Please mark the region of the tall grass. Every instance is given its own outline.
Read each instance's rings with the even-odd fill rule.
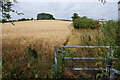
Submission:
[[[91,36],[92,35],[87,34],[87,35],[84,34],[81,39],[82,39],[83,42],[82,43],[83,46],[96,46],[94,45],[101,46],[120,46],[118,44],[120,43],[116,41],[119,41],[120,38],[118,36],[118,26],[119,28],[118,23],[117,21],[110,20],[106,22],[105,21],[103,27],[101,27],[96,31],[98,32],[94,34],[96,34],[93,39]],[[101,49],[100,50],[92,51],[93,50],[88,51],[90,56],[91,55],[93,54],[94,55],[98,55],[98,57],[102,57],[109,58],[109,52],[110,54],[109,50]],[[120,50],[119,48],[117,49],[113,47],[114,51],[114,57],[116,57],[119,59],[114,63],[117,63],[112,65],[115,65],[111,67],[113,67],[119,70],[120,70],[120,61],[119,63],[120,59],[119,49]]]
[[[41,43],[40,45],[40,43],[38,44],[36,40],[35,43],[31,43],[31,44],[27,46],[28,45],[15,45],[18,43],[13,43],[11,47],[11,44],[4,43],[4,39],[3,41],[3,56],[2,60],[3,60],[2,64],[3,68],[2,73],[2,78],[5,79],[11,79],[26,78],[30,79],[28,78],[48,78],[46,77],[52,78],[54,76],[53,63],[53,54],[52,56],[53,51],[49,48],[46,47],[48,46],[47,41],[45,44]]]
[[[74,35],[73,39],[70,40],[73,40],[69,42],[72,42],[70,43],[66,44],[69,46],[73,46],[73,44],[72,43],[78,43],[80,44],[77,46],[117,46],[118,42],[116,45],[116,41],[118,38],[118,23],[117,21],[113,21],[111,20],[109,21],[101,23],[104,25],[98,28],[93,30],[91,29],[79,29],[75,31],[77,32],[74,32],[73,37]],[[102,58],[100,57],[108,58],[109,56],[109,50],[107,49],[103,49],[97,48],[99,49],[66,49],[66,56],[73,57],[91,57]],[[95,60],[97,61],[78,61],[70,60],[72,61],[67,61],[67,63],[66,63],[68,68],[73,67],[91,67],[89,68],[94,67],[101,68],[101,67],[105,68],[107,62],[105,61]],[[96,73],[91,71],[92,74],[91,75],[88,71],[86,72],[87,71],[81,72],[80,70],[80,73],[76,75],[75,74],[77,74],[71,71],[74,75],[75,76],[80,77],[78,76],[87,77],[96,77],[97,74]],[[120,58],[116,62],[116,64],[113,64],[112,68],[113,67],[119,69],[120,64]],[[120,56],[118,52],[117,53],[117,49],[114,49],[115,51],[114,57],[120,57]],[[101,63],[102,61],[102,64],[101,65],[97,65],[94,63]],[[102,73],[103,76],[106,76],[106,73]],[[77,37],[78,41],[79,42],[74,42],[77,40],[75,40]]]
[[[120,39],[119,32],[120,28],[119,30],[119,25],[118,21],[109,20],[109,22],[108,20],[102,28],[101,31],[102,31],[104,36],[103,37],[103,44],[108,46],[120,46],[119,44],[120,42],[119,43]],[[120,53],[119,55],[120,48],[115,48],[113,47],[114,51],[114,55],[113,53],[114,57],[118,58],[118,59],[115,63],[116,67],[115,68],[119,70],[120,70]]]

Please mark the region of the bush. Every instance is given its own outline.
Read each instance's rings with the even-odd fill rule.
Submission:
[[[118,26],[118,22],[110,20],[106,22],[106,23],[102,28],[102,33],[103,31],[105,38],[104,36],[105,41],[104,39],[105,43],[103,44],[111,46],[115,46],[116,45],[117,47],[116,41],[118,33],[117,32]]]
[[[94,29],[100,26],[99,21],[96,21],[92,19],[90,19],[86,17],[81,17],[83,18],[78,18],[73,21],[73,23],[74,27],[78,29],[81,28],[89,28]]]

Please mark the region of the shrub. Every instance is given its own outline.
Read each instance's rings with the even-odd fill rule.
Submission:
[[[105,44],[104,42],[105,45],[113,46],[118,45],[114,43],[116,43],[117,33],[118,26],[118,22],[110,20],[108,21],[107,21],[105,25],[102,27],[102,31],[104,35],[104,40]]]
[[[83,18],[78,18],[73,21],[73,23],[74,27],[78,29],[81,28],[89,28],[94,29],[100,26],[99,21],[96,21],[92,19],[90,19],[86,17],[81,17]]]

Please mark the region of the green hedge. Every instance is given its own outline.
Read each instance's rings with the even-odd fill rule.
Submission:
[[[92,19],[90,19],[86,17],[81,17],[83,18],[78,18],[73,21],[73,23],[74,27],[78,29],[81,28],[89,28],[94,29],[100,26],[99,21],[96,21]]]

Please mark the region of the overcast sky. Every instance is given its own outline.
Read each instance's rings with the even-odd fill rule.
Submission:
[[[104,5],[99,2],[97,1],[99,0],[91,0],[91,3],[90,0],[88,1],[90,2],[86,2],[89,0],[77,0],[73,2],[73,0],[69,0],[59,1],[59,2],[56,0],[48,0],[50,1],[44,0],[44,2],[41,1],[43,0],[27,0],[27,2],[25,2],[26,0],[22,1],[24,0],[19,0],[18,3],[17,3],[12,7],[16,10],[20,12],[23,12],[24,14],[25,15],[18,16],[17,14],[13,13],[12,15],[12,19],[27,18],[34,18],[36,19],[38,13],[48,13],[53,14],[53,16],[57,19],[71,19],[72,14],[75,12],[79,14],[79,16],[86,16],[90,18],[97,19],[103,19],[110,20],[112,19],[117,20],[118,18],[118,3],[116,3],[120,0],[113,0],[115,1],[111,0],[107,1],[106,5],[105,3]]]
[[[16,0],[19,2],[98,2],[100,0]],[[108,2],[118,2],[120,0],[105,0]],[[14,0],[10,0],[12,1]]]

